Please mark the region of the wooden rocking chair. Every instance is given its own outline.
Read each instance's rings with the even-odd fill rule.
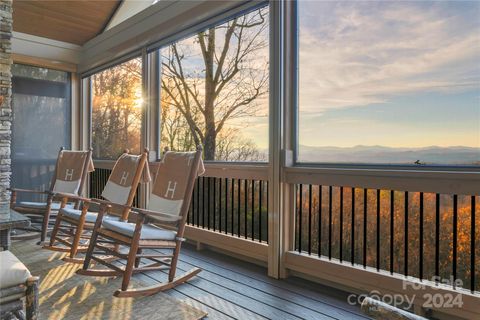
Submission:
[[[81,193],[85,181],[88,173],[94,170],[92,159],[92,151],[72,151],[66,150],[62,147],[59,152],[56,163],[49,190],[45,191],[10,188],[11,193],[10,208],[18,212],[36,219],[42,219],[41,228],[31,227],[25,230],[27,231],[40,232],[40,244],[44,243],[46,238],[50,219],[53,215],[57,213],[61,206],[59,199],[54,195],[57,193],[63,193],[77,195]],[[43,195],[47,197],[46,202],[17,201],[17,193],[26,193]],[[36,238],[39,235],[28,232],[28,233],[11,237],[15,240]],[[79,205],[77,201],[74,201],[74,205],[69,204],[68,207],[75,208]],[[66,202],[63,206],[67,206]]]
[[[115,291],[114,296],[121,297],[147,296],[172,288],[188,280],[200,272],[199,268],[195,268],[180,276],[175,277],[177,263],[182,242],[185,225],[195,181],[198,175],[203,174],[202,150],[199,146],[196,152],[167,152],[159,164],[154,183],[151,192],[147,210],[132,208],[131,217],[137,218],[135,223],[102,219],[100,213],[95,226],[82,270],[77,270],[77,274],[93,276],[105,276],[110,277],[123,276],[123,282],[120,290]],[[133,273],[143,272],[163,269],[169,269],[168,282],[154,286],[135,289],[128,288],[131,277]],[[120,245],[128,247],[128,253],[112,250],[97,241],[98,237],[110,240],[112,244]],[[126,264],[124,268],[112,263],[110,257],[126,260]],[[109,269],[90,269],[90,263],[92,261],[107,267]],[[173,254],[165,254],[152,249],[173,249]],[[146,265],[140,265],[141,257],[154,262]]]
[[[121,220],[127,220],[136,192],[139,182],[149,182],[151,179],[147,163],[148,159],[148,150],[146,149],[141,155],[134,155],[128,154],[128,150],[120,156],[116,163],[102,192],[102,198],[107,199],[93,199],[65,194],[56,194],[62,197],[61,207],[58,213],[50,239],[49,245],[42,247],[54,251],[69,252],[69,256],[62,259],[66,262],[82,264],[84,260],[80,258],[75,258],[78,252],[86,252],[91,231],[93,228],[98,217],[104,218],[104,214],[108,214],[104,219]],[[74,200],[82,202],[82,208],[80,209],[65,207],[66,202]],[[99,212],[89,210],[91,205],[98,206]],[[82,239],[88,242],[80,244]]]

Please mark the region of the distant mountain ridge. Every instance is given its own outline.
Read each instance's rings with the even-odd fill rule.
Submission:
[[[300,145],[299,150],[299,162],[326,162],[347,163],[402,164],[433,165],[439,164],[452,165],[480,165],[480,148],[457,146],[446,147],[432,146],[417,148],[398,148],[375,145],[371,146],[359,145],[352,147],[341,147],[327,146],[321,147]]]

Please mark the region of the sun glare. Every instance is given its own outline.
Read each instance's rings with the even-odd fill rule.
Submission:
[[[136,92],[135,93],[134,107],[139,109],[143,107],[144,101],[142,94],[142,92],[141,88],[137,88]]]

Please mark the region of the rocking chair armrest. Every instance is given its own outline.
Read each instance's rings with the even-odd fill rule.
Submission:
[[[95,198],[85,198],[84,202],[93,203],[99,205],[104,205],[108,206],[117,205],[114,203],[106,200]]]
[[[27,283],[31,282],[35,282],[39,281],[40,277],[38,276],[29,276],[31,277],[27,278]]]
[[[56,197],[59,197],[64,199],[71,200],[82,201],[82,202],[91,204],[91,203],[99,205],[106,204],[110,204],[110,202],[106,201],[100,199],[83,197],[78,195],[66,193],[56,193],[52,194]]]
[[[163,220],[171,222],[179,221],[183,218],[180,216],[173,215],[156,211],[149,210],[145,209],[133,208],[132,210],[133,212],[159,220]],[[166,219],[162,219],[163,216]]]
[[[95,204],[100,206],[104,205],[110,209],[112,207],[120,207],[124,208],[133,209],[134,207],[129,206],[112,202],[107,200],[95,198],[88,198],[72,194],[62,193],[56,193],[55,196],[57,196],[74,200],[82,201],[82,202],[90,204]]]
[[[58,192],[53,194],[55,195],[54,196],[61,198],[66,198],[72,200],[85,201],[89,201],[90,203],[91,199],[89,198],[84,197],[74,194]]]
[[[96,203],[109,205],[117,207],[125,208],[130,209],[135,209],[134,207],[123,204],[121,204],[113,202],[106,200],[96,198],[92,198],[91,200]]]

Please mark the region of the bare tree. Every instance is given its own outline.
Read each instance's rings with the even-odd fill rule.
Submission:
[[[162,51],[162,106],[175,108],[183,117],[189,129],[191,138],[195,144],[203,143],[205,160],[214,160],[218,143],[217,138],[228,122],[234,119],[251,117],[257,115],[259,107],[259,101],[268,91],[268,60],[261,51],[268,47],[267,9],[263,8],[234,19],[224,24],[199,33],[192,40],[188,39],[171,45]]]

